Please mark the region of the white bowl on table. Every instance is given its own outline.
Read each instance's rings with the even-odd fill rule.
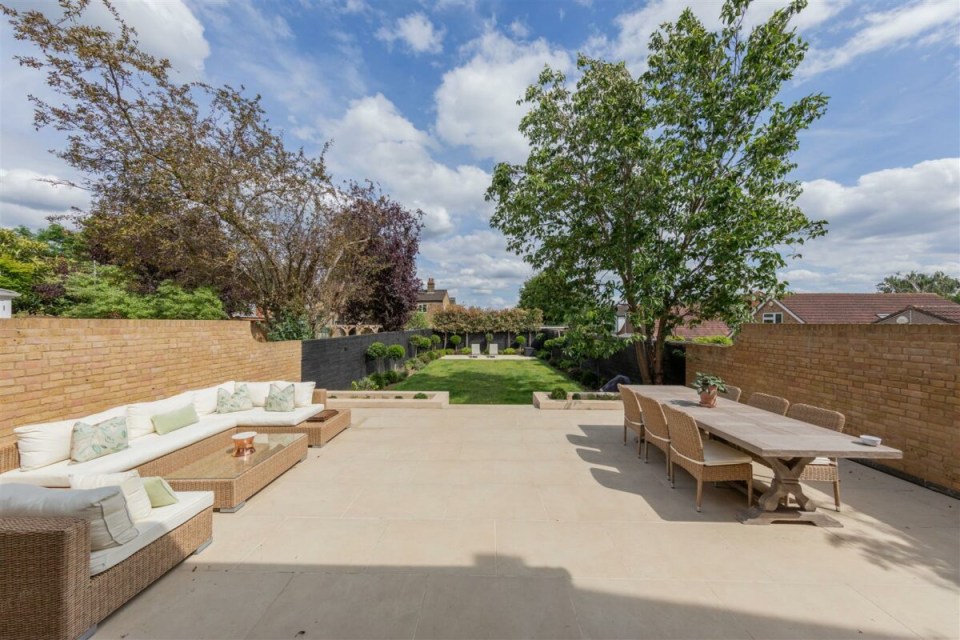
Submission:
[[[879,437],[868,435],[860,435],[860,440],[863,444],[874,447],[880,445],[882,439]]]

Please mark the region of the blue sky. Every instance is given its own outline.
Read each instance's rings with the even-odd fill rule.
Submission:
[[[233,84],[262,95],[271,123],[283,130],[289,143],[315,153],[332,138],[328,161],[336,179],[370,178],[407,206],[423,208],[427,217],[418,270],[467,304],[498,306],[513,304],[530,267],[504,249],[504,239],[487,225],[491,206],[482,199],[495,161],[522,161],[526,147],[516,128],[523,111],[514,103],[546,64],[572,72],[577,52],[626,61],[635,73],[643,69],[649,35],[689,4],[706,24],[716,26],[720,3],[709,0],[629,2],[613,0],[492,1],[476,0],[292,0],[285,2],[163,0],[119,2],[118,10],[139,32],[143,48],[170,59],[181,79]],[[805,184],[802,206],[810,217],[829,220],[829,235],[804,246],[804,258],[790,265],[782,274],[797,291],[872,291],[875,283],[893,271],[942,269],[960,277],[960,4],[954,0],[859,1],[813,0],[795,23],[812,48],[795,81],[784,89],[785,100],[820,91],[832,97],[828,112],[803,138],[794,176]],[[63,140],[54,132],[34,132],[26,94],[46,94],[41,77],[12,63],[11,56],[24,51],[5,24],[0,30],[0,225],[43,225],[47,216],[87,203],[83,193],[38,182],[37,177],[72,177],[71,169],[45,151]],[[782,1],[762,0],[752,6],[750,21],[761,21]],[[16,7],[54,5],[19,0]]]

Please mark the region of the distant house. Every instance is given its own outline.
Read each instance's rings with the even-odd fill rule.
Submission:
[[[708,320],[692,326],[693,315],[685,313],[687,317],[686,324],[675,328],[671,331],[672,335],[689,340],[697,337],[716,336],[732,336],[732,331],[726,323],[716,320]],[[634,334],[634,329],[627,315],[627,304],[618,304],[616,320],[617,324],[617,335],[626,336]]]
[[[436,289],[434,278],[428,278],[426,289],[419,292],[417,299],[417,311],[424,312],[429,315],[439,310],[444,310],[456,303],[455,298],[449,297],[447,289]]]
[[[942,304],[918,305],[910,305],[897,312],[875,321],[878,324],[960,324],[960,305],[945,299]]]
[[[19,297],[19,293],[11,290],[0,288],[0,319],[12,318],[12,303],[13,299]]]
[[[960,308],[960,306],[936,294],[928,293],[797,293],[785,295],[781,300],[770,300],[758,306],[753,313],[755,322],[777,324],[869,324],[883,321],[890,317],[907,312],[910,307],[917,309],[931,317],[940,317],[946,312],[942,309]]]

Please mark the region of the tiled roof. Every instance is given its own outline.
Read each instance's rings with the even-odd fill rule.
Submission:
[[[417,301],[418,303],[437,302],[442,302],[444,298],[447,294],[447,290],[443,289],[436,289],[432,291],[421,290],[418,294]]]
[[[806,323],[815,324],[867,324],[875,322],[883,315],[888,315],[898,312],[911,305],[922,307],[933,305],[938,307],[950,302],[936,294],[928,293],[798,293],[787,295],[778,302]]]
[[[890,315],[896,315],[911,310],[915,310],[919,312],[928,314],[950,323],[956,323],[960,324],[960,304],[945,300],[940,304],[910,305]]]

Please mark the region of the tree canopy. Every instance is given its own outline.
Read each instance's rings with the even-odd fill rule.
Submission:
[[[644,382],[663,382],[663,342],[673,328],[690,319],[722,319],[734,325],[749,316],[751,291],[775,293],[785,289],[776,272],[805,240],[824,234],[824,222],[810,221],[795,204],[802,187],[788,176],[794,165],[789,158],[799,145],[798,135],[825,112],[827,97],[811,93],[789,105],[779,101],[779,93],[802,60],[807,48],[789,24],[806,2],[793,2],[748,31],[743,24],[750,0],[726,0],[721,11],[722,27],[710,32],[688,8],[675,23],[664,24],[651,38],[647,70],[635,79],[623,64],[578,57],[579,78],[572,89],[563,74],[547,67],[521,100],[529,109],[519,126],[531,149],[525,164],[497,164],[487,196],[497,207],[490,223],[508,236],[508,246],[541,271],[552,270],[565,274],[569,288],[588,294],[594,306],[607,309],[626,303],[631,322],[644,339],[634,342]]]
[[[912,271],[905,274],[898,272],[885,278],[877,286],[877,291],[885,293],[935,293],[960,304],[960,279],[951,276],[942,271],[937,271],[931,274]]]
[[[325,147],[316,157],[286,147],[281,134],[270,127],[258,96],[247,97],[240,88],[174,81],[169,62],[141,51],[135,31],[123,22],[110,3],[103,0],[115,23],[109,28],[92,25],[84,14],[91,0],[61,0],[61,16],[49,19],[42,11],[2,7],[16,38],[37,46],[38,55],[17,57],[21,65],[43,72],[57,100],[31,96],[36,128],[51,127],[66,134],[66,142],[56,153],[81,175],[76,185],[91,193],[91,209],[75,215],[94,261],[122,266],[148,291],[168,280],[187,289],[210,286],[226,301],[228,310],[246,311],[254,304],[270,318],[304,319],[310,324],[332,320],[351,296],[359,274],[369,273],[373,252],[391,235],[383,229],[404,229],[407,250],[419,234],[418,218],[365,187],[334,188],[324,160]],[[376,213],[356,222],[358,210]],[[393,282],[414,276],[394,273]],[[392,308],[390,318],[403,315]]]
[[[542,309],[545,323],[558,325],[566,322],[568,316],[581,310],[593,303],[591,295],[578,290],[575,285],[568,280],[567,275],[558,270],[550,270],[537,273],[526,280],[520,289],[518,307],[526,309]]]

